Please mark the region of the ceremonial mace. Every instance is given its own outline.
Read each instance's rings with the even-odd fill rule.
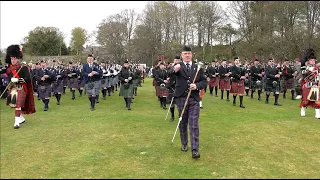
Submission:
[[[182,110],[182,114],[181,112],[179,119],[174,135],[172,139],[171,145],[172,145],[176,134],[177,130],[182,119],[182,117],[184,113],[186,106],[188,102],[189,96],[190,98],[191,90],[189,90],[186,100],[184,104],[184,106]],[[202,62],[198,62],[197,65],[197,70],[194,78],[192,83],[194,84],[197,77],[199,71],[203,65],[203,63]]]

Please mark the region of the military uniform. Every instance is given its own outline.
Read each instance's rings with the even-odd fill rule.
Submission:
[[[257,64],[258,65],[254,65],[250,68],[251,80],[251,100],[253,97],[253,95],[256,90],[258,90],[258,100],[261,100],[262,84],[262,82],[263,70],[261,66]],[[261,76],[258,75],[260,74]],[[257,59],[256,61],[258,61]]]
[[[217,96],[219,82],[218,73],[218,68],[215,66],[210,66],[209,68],[208,66],[207,72],[207,76],[209,81],[208,83],[211,97],[213,94],[213,90],[215,87],[215,95],[217,98],[218,94]]]
[[[244,79],[240,78],[246,75],[246,71],[244,67],[243,68],[238,65],[235,65],[230,68],[231,72],[231,79],[232,83],[230,93],[234,94],[233,95],[233,104],[235,107],[236,103],[236,99],[237,95],[239,95],[240,103],[240,107],[242,108],[246,108],[243,106],[243,102],[244,88]]]
[[[276,66],[272,64],[273,65],[268,65],[265,70],[265,74],[267,79],[266,80],[266,86],[265,90],[266,94],[266,102],[268,105],[269,101],[270,92],[274,92],[275,100],[274,106],[275,105],[280,106],[280,104],[278,104],[278,101],[280,89],[280,78],[275,76],[281,75],[280,74],[279,75],[280,71]]]
[[[123,96],[126,103],[126,108],[129,110],[131,110],[131,103],[133,95],[133,83],[132,78],[133,74],[131,70],[127,67],[123,66],[119,74],[119,78],[121,82],[121,84],[119,96]],[[126,61],[125,64],[128,64],[128,61]]]
[[[228,91],[227,92],[227,101],[229,101],[229,95],[231,87],[230,80],[230,76],[228,76],[228,75],[230,71],[228,67],[227,66],[223,66],[221,65],[218,70],[219,76],[219,87],[221,91],[221,99],[223,99],[224,90]]]

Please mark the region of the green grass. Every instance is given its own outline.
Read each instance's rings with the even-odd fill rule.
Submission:
[[[203,102],[204,107],[201,111],[199,122],[200,130],[200,150],[201,158],[196,160],[191,158],[190,143],[188,152],[181,152],[179,131],[172,146],[171,142],[177,123],[177,109],[175,122],[164,121],[167,110],[160,109],[151,79],[147,79],[138,90],[138,94],[135,98],[131,111],[126,110],[123,98],[118,96],[119,90],[105,100],[100,99],[95,111],[89,110],[89,98],[76,96],[76,100],[71,100],[70,92],[62,96],[61,105],[57,106],[55,98],[51,98],[48,112],[43,112],[43,103],[35,98],[37,113],[25,116],[26,122],[18,129],[13,129],[14,119],[14,111],[5,105],[5,101],[1,99],[1,178],[166,178],[311,178],[320,178],[320,121],[314,117],[315,113],[313,109],[307,109],[306,117],[300,117],[299,100],[282,99],[282,94],[278,102],[284,106],[278,107],[273,105],[274,99],[272,95],[268,105],[256,99],[244,98],[245,109],[239,108],[239,102],[237,98],[237,106],[233,107],[231,103],[206,93]]]

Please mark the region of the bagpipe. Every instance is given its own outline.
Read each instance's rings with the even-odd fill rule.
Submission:
[[[302,71],[303,76],[304,75],[303,79],[305,83],[304,86],[307,88],[311,88],[309,93],[307,97],[307,100],[312,101],[318,101],[319,97],[319,83],[320,78],[319,77],[319,73],[318,69],[314,67],[314,66],[310,64],[311,65],[309,65],[305,67],[301,67]]]

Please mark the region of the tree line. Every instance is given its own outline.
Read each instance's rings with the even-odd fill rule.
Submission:
[[[191,45],[195,50],[197,59],[208,61],[224,58],[228,59],[239,56],[251,59],[255,56],[261,59],[267,58],[271,55],[280,60],[287,58],[292,60],[300,56],[305,49],[310,47],[320,50],[320,1],[231,1],[225,12],[217,1],[149,1],[141,14],[132,9],[127,9],[121,12],[109,16],[102,20],[96,31],[89,33],[81,27],[77,27],[72,30],[72,36],[69,48],[64,42],[64,34],[54,27],[35,27],[24,40],[24,51],[31,55],[78,55],[82,53],[84,44],[88,42],[89,36],[93,36],[96,42],[100,45],[98,53],[99,57],[118,62],[127,59],[139,60],[141,63],[154,64],[160,56],[164,55],[166,59],[172,59],[180,50],[182,45]],[[225,50],[217,50],[217,46],[223,47]]]

